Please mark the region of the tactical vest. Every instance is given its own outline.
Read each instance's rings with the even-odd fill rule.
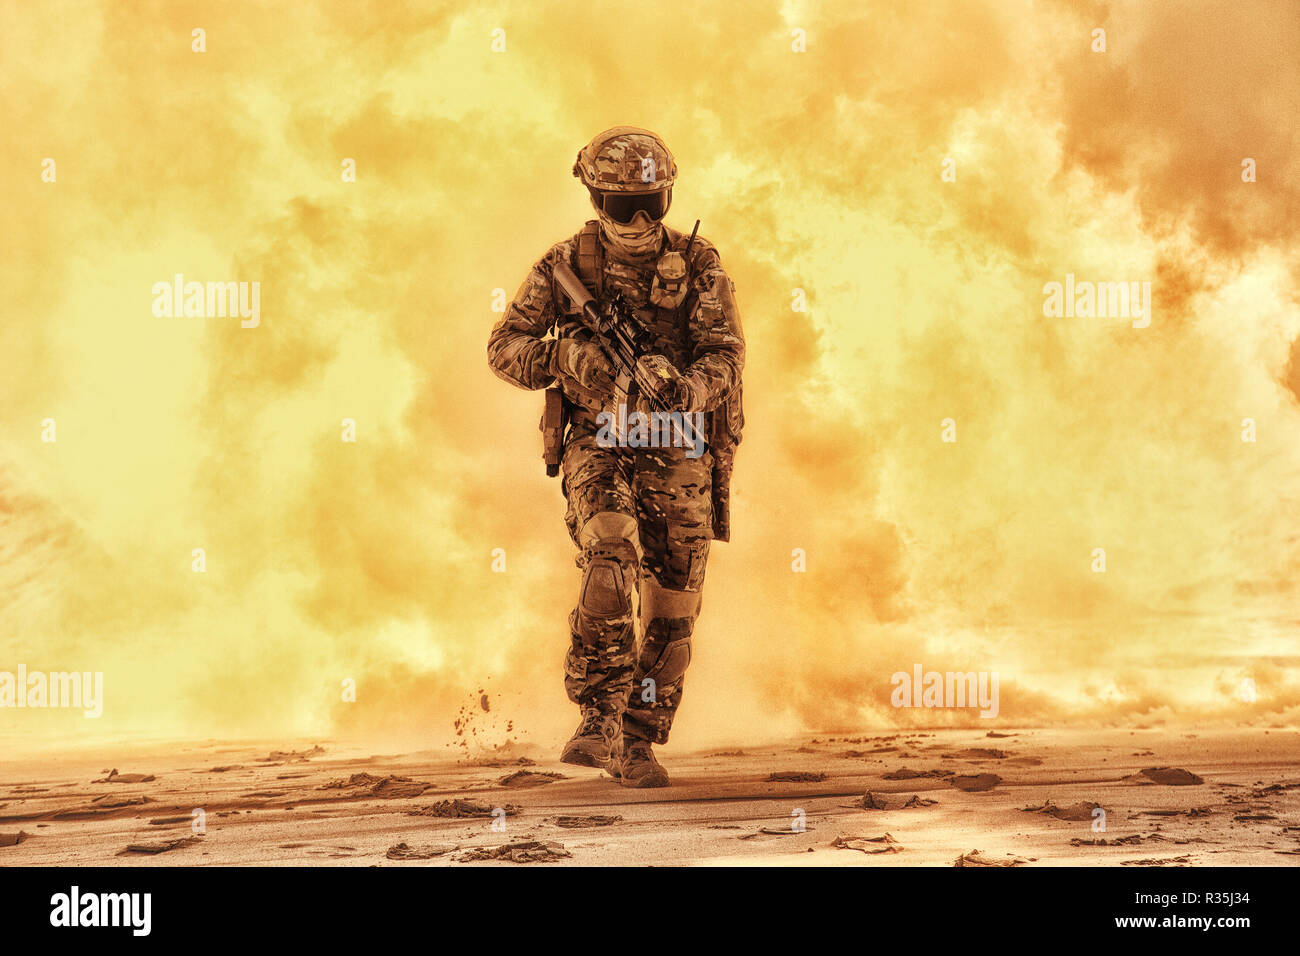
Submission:
[[[713,411],[706,413],[705,432],[713,461],[711,481],[713,512],[713,536],[715,540],[728,541],[730,536],[730,484],[736,448],[740,441],[744,423],[741,383],[737,382],[735,386]],[[599,302],[603,298],[605,283],[604,249],[600,242],[598,220],[587,221],[577,238],[572,266],[575,272]],[[570,402],[557,385],[547,390],[546,407],[540,428],[547,437],[545,458],[549,474],[556,475],[562,451],[562,441],[555,441],[564,434],[571,412]],[[647,303],[655,311],[649,327],[656,336],[665,336],[671,329],[680,340],[690,318],[685,304],[692,299],[688,292],[682,304],[674,308],[664,308]],[[692,249],[685,280],[688,289],[693,288],[697,261],[708,247],[701,242]],[[685,252],[688,236],[664,226],[669,240],[665,251]],[[679,360],[683,357],[668,355],[669,360]]]

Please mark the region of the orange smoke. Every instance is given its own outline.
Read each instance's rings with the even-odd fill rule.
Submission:
[[[890,675],[913,669],[1000,673],[1000,722],[1210,720],[1295,724],[1300,404],[1296,156],[1287,126],[1300,100],[1300,16],[1292,3],[948,3],[872,12],[854,4],[736,3],[603,4],[601,17],[575,16],[572,4],[507,3],[467,12],[369,4],[3,7],[9,229],[0,241],[5,375],[0,382],[0,668],[103,671],[104,716],[0,709],[0,736],[330,735],[446,744],[459,707],[490,694],[493,736],[549,741],[573,723],[559,671],[576,577],[557,483],[544,477],[536,426],[541,396],[508,389],[488,372],[482,352],[496,302],[552,242],[576,231],[590,210],[568,168],[594,131],[625,122],[658,130],[681,166],[670,222],[701,221],[736,283],[748,340],[746,431],[734,483],[733,543],[715,546],[677,743],[895,722],[980,722],[970,711],[893,709]],[[154,316],[150,288],[179,272],[197,281],[260,281],[262,321]],[[1153,322],[1043,315],[1043,286],[1069,275],[1096,282],[1152,282]]]

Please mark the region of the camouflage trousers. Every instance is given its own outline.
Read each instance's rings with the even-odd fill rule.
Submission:
[[[576,562],[583,572],[578,601],[570,616],[571,644],[565,659],[565,686],[571,701],[623,714],[624,734],[657,743],[666,742],[681,697],[694,623],[698,615],[712,530],[711,456],[706,448],[700,457],[688,457],[689,448],[601,448],[592,434],[575,428],[568,437],[563,458],[563,488],[568,504],[566,522],[579,551]]]

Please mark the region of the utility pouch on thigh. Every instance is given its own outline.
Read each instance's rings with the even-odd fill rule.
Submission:
[[[740,442],[744,424],[741,386],[738,382],[735,387],[710,415],[709,444],[713,457],[712,477],[713,539],[721,541],[730,541],[730,487],[736,450]]]
[[[544,409],[539,425],[543,440],[543,458],[548,476],[553,477],[558,476],[563,450],[565,429],[567,422],[567,411],[562,390],[557,386],[546,388],[544,395]]]
[[[673,591],[696,592],[703,587],[709,550],[709,528],[688,528],[669,525],[667,531],[667,545],[663,572],[659,578],[663,588]]]

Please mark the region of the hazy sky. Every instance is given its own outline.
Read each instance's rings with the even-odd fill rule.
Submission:
[[[537,423],[542,395],[507,388],[485,365],[495,289],[512,295],[534,259],[591,215],[585,192],[569,172],[577,149],[603,127],[632,123],[659,131],[681,168],[669,223],[688,230],[696,217],[736,283],[748,342],[745,434],[734,481],[732,543],[715,545],[676,742],[699,745],[770,732],[975,720],[972,714],[890,708],[890,673],[923,667],[1000,672],[1001,722],[1223,720],[1296,724],[1300,553],[1300,202],[1300,6],[1280,3],[639,3],[355,4],[35,4],[0,2],[5,226],[0,243],[0,669],[104,671],[104,717],[0,710],[0,735],[345,735],[443,745],[459,708],[491,694],[482,736],[547,742],[574,723],[560,669],[577,581],[558,482],[544,477]],[[260,320],[155,317],[152,287],[181,273],[187,280],[260,282]],[[1045,283],[1150,282],[1152,321],[1043,315]],[[342,419],[356,420],[357,442],[340,441]],[[205,548],[207,571],[192,572],[192,549]]]

